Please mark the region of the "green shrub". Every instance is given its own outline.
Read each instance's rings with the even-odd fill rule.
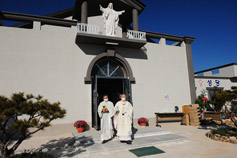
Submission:
[[[217,129],[212,130],[213,135],[214,134],[218,134],[222,136],[233,136],[237,137],[237,133],[236,129],[221,128]]]

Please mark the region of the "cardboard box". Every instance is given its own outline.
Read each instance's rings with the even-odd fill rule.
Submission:
[[[190,105],[185,105],[183,106],[182,107],[182,112],[185,114],[189,114],[189,109]]]
[[[182,117],[182,124],[185,125],[189,126],[189,116],[190,115],[186,114]]]

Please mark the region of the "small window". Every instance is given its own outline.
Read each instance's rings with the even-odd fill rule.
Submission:
[[[214,69],[216,70],[212,70],[212,75],[219,74],[219,69]]]
[[[204,76],[204,73],[198,73],[198,76]]]

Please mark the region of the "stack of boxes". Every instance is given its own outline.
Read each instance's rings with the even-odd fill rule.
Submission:
[[[193,104],[189,107],[189,111],[190,125],[193,126],[199,126],[200,125],[199,114],[200,114],[199,111],[199,105],[197,104]]]
[[[185,125],[189,126],[189,106],[191,105],[184,105],[182,108],[182,110],[184,114],[184,116],[182,118],[182,124]]]
[[[199,105],[197,104],[193,104],[191,105],[186,105],[182,107],[182,108],[184,115],[182,119],[182,124],[185,125],[198,126],[200,125],[199,114],[200,116],[199,109]]]

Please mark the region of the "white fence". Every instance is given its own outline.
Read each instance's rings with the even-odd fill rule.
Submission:
[[[94,34],[102,34],[102,32],[100,30],[99,26],[95,25],[81,23],[77,23],[77,32],[79,33]],[[142,40],[146,41],[146,33],[144,32],[136,31],[132,30],[128,30],[127,33],[127,38],[132,39],[138,40]]]
[[[95,25],[85,24],[81,23],[77,23],[77,32],[80,33],[95,34],[100,34],[99,26]]]
[[[138,31],[128,30],[127,33],[127,37],[130,39],[142,40],[146,40],[146,32],[142,32]]]

